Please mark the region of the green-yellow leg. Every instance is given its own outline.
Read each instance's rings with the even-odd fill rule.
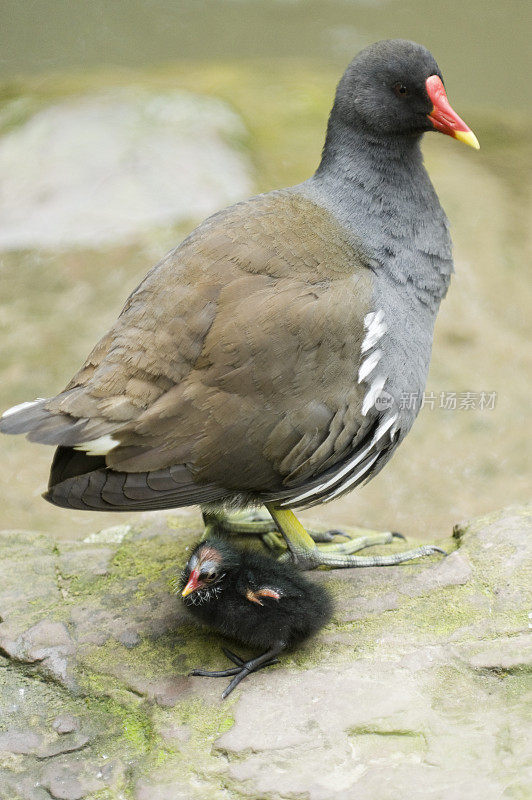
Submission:
[[[358,556],[353,553],[372,544],[391,542],[392,534],[382,534],[380,542],[377,537],[361,537],[340,543],[326,544],[319,547],[291,510],[278,508],[268,503],[266,507],[286,543],[289,552],[282,556],[281,559],[290,559],[300,570],[312,569],[322,565],[337,568],[384,566],[389,566],[436,553],[446,553],[442,549],[433,545],[426,545],[407,551],[386,556]]]
[[[221,534],[250,535],[262,536],[276,530],[276,526],[269,517],[264,516],[257,512],[241,511],[228,514],[224,511],[203,510],[202,514],[205,526],[204,539],[211,535]]]
[[[240,511],[229,514],[222,510],[203,509],[203,517],[205,528],[202,539],[211,535],[249,535],[260,536],[264,544],[273,551],[281,551],[286,550],[286,544],[276,524],[270,514],[265,514],[258,511]],[[392,541],[393,537],[404,538],[401,534],[377,531],[357,527],[344,530],[318,530],[306,529],[307,533],[315,543],[325,544],[324,550],[331,549],[327,546],[334,542],[332,549],[337,549],[336,538],[341,536],[352,541],[348,545],[348,551],[341,547],[341,552],[355,552],[369,546],[380,544],[386,544]]]
[[[260,537],[265,547],[277,557],[285,559],[290,558],[285,541],[271,515],[262,513],[258,511],[240,511],[229,514],[222,510],[203,509],[203,517],[205,526],[202,539],[219,535],[252,535]],[[393,537],[401,534],[374,532],[361,528],[355,528],[348,531],[328,530],[313,530],[307,529],[307,533],[315,543],[325,543],[325,549],[340,536],[350,540],[347,551],[341,548],[342,552],[353,552],[375,544],[383,544],[391,542]],[[334,543],[333,548],[338,547]]]

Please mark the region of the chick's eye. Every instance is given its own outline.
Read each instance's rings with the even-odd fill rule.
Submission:
[[[403,83],[399,82],[398,82],[394,84],[393,89],[396,96],[400,97],[404,97],[408,95],[409,93],[407,88]]]
[[[200,576],[202,580],[208,581],[212,581],[215,577],[216,574],[214,570],[210,569],[211,570],[202,571]]]

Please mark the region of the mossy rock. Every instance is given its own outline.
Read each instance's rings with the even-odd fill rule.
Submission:
[[[170,587],[200,531],[199,517],[187,512],[150,515],[147,522],[108,529],[81,542],[56,542],[42,534],[4,531],[0,536],[0,796],[16,800],[127,798],[150,800],[308,797],[312,800],[344,798],[450,797],[524,798],[528,792],[523,775],[527,720],[524,698],[532,658],[527,631],[530,602],[530,510],[514,507],[456,526],[447,556],[389,568],[314,572],[311,578],[328,586],[335,598],[336,614],[330,625],[305,646],[283,657],[281,664],[250,677],[224,702],[219,681],[187,677],[191,666],[219,667],[223,662],[219,637],[194,625]]]

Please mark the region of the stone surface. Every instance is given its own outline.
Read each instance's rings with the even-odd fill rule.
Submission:
[[[61,714],[54,719],[52,727],[58,734],[66,734],[71,733],[79,729],[79,722],[74,716],[67,714]]]
[[[54,542],[37,533],[0,533],[0,800],[181,800],[297,799],[318,800],[395,800],[399,797],[439,800],[526,798],[532,790],[528,745],[530,709],[526,696],[532,660],[529,614],[531,605],[530,510],[513,508],[456,526],[453,538],[443,543],[452,554],[398,567],[311,573],[312,580],[324,583],[336,598],[335,618],[315,639],[283,657],[279,665],[248,678],[226,702],[219,698],[225,682],[187,676],[193,666],[225,666],[219,637],[190,623],[170,585],[200,531],[197,515],[187,513],[154,514],[115,529],[91,535],[85,542]]]
[[[136,240],[142,232],[158,226],[174,225],[207,216],[215,211],[252,193],[249,163],[240,146],[246,131],[240,119],[222,100],[178,91],[156,94],[138,89],[116,89],[100,94],[71,99],[39,110],[22,125],[0,137],[0,249],[49,248],[98,245]],[[2,112],[9,115],[9,107]]]

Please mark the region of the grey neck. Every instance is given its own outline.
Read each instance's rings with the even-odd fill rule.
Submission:
[[[320,165],[314,177],[318,179],[331,179],[355,186],[364,181],[366,191],[382,186],[382,181],[393,182],[396,187],[401,185],[409,175],[415,180],[425,173],[420,146],[421,135],[378,137],[372,132],[362,127],[357,127],[331,117],[328,127]]]
[[[370,131],[358,129],[338,120],[331,119],[320,165],[314,176],[304,184],[317,201],[325,205],[351,234],[362,242],[374,262],[376,272],[384,272],[394,281],[402,284],[409,282],[420,301],[436,309],[446,292],[452,270],[451,245],[446,218],[424,166],[420,145],[420,136],[375,137]]]

